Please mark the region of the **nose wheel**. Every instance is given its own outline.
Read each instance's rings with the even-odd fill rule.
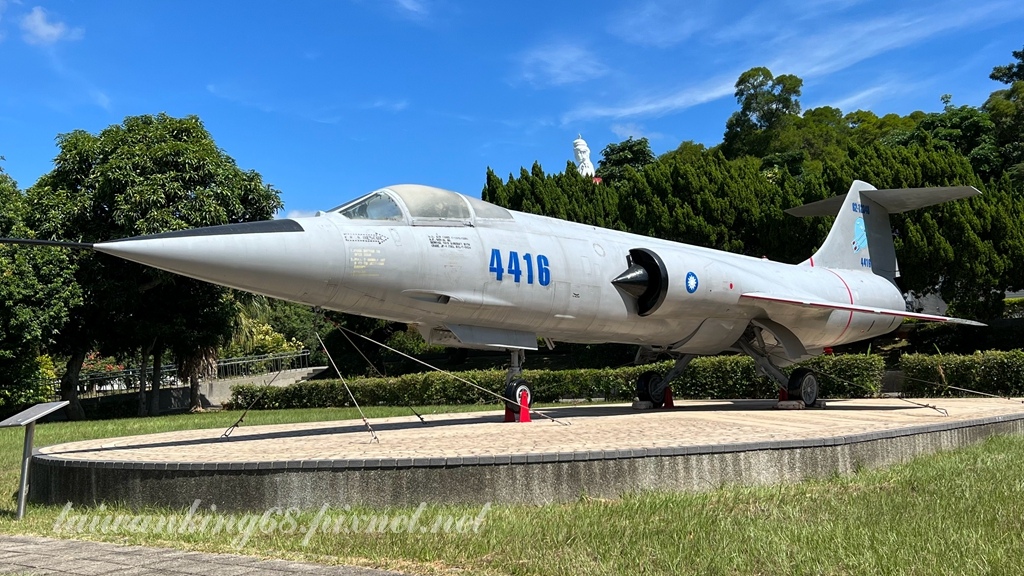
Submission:
[[[524,398],[525,393],[525,405],[527,408],[532,407],[533,402],[532,393],[528,382],[523,379],[517,379],[507,384],[504,392],[505,404],[506,409],[511,411],[517,414],[520,413],[521,408],[520,404]]]

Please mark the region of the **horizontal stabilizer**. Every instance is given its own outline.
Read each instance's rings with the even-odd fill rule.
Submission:
[[[981,192],[972,186],[910,188],[902,189],[860,190],[861,197],[866,197],[885,208],[889,214],[906,212],[910,210],[922,208],[949,201],[981,194]],[[843,194],[784,210],[788,214],[800,217],[823,216],[834,216],[840,212],[847,195]]]
[[[971,320],[896,310],[830,302],[825,302],[799,298],[789,298],[773,294],[761,293],[745,293],[741,295],[741,299],[772,302],[803,307],[829,309],[918,319],[926,321],[941,322],[974,326],[986,326],[985,324]]]

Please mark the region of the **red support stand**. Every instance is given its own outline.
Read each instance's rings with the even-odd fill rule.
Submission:
[[[503,422],[515,422],[515,412],[506,405],[504,418]]]
[[[785,388],[781,387],[779,387],[778,401],[783,402],[788,401],[788,392]]]
[[[667,386],[665,390],[664,401],[662,408],[665,409],[670,409],[674,408],[673,394],[670,386]]]
[[[531,422],[529,403],[529,394],[526,390],[522,390],[519,397],[520,413],[519,423],[526,423]]]

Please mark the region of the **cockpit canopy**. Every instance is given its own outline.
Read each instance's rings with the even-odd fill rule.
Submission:
[[[481,200],[439,188],[420,185],[395,185],[380,189],[329,211],[350,219],[359,220],[408,222],[414,225],[448,226],[473,225],[477,219],[512,220],[512,215],[508,210]]]

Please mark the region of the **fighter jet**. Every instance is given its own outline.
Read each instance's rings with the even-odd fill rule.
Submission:
[[[648,371],[636,382],[638,399],[662,405],[668,385],[694,357],[732,351],[748,355],[792,397],[812,406],[818,399],[818,377],[808,369],[796,369],[788,376],[779,368],[822,353],[826,348],[870,338],[893,331],[904,318],[981,325],[973,321],[909,312],[895,281],[898,272],[888,215],[979,194],[974,187],[880,190],[856,180],[847,194],[787,210],[797,216],[837,215],[825,242],[810,259],[798,264],[787,264],[509,210],[456,192],[420,185],[391,185],[309,218],[294,218],[193,229],[96,243],[74,245],[215,284],[328,309],[414,325],[429,343],[443,346],[506,350],[511,357],[506,393],[510,408],[517,411],[521,392],[531,399],[529,383],[519,378],[525,351],[556,342],[636,344],[649,353],[665,354],[677,360],[667,375]]]

